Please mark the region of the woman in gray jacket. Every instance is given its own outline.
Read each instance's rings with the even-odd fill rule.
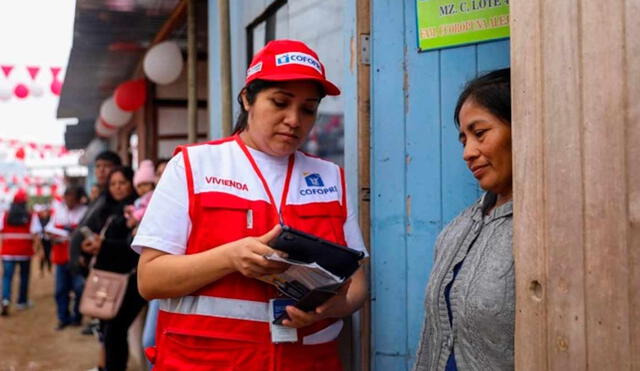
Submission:
[[[463,159],[485,193],[478,201],[460,214],[440,233],[436,243],[434,268],[431,273],[426,294],[426,315],[415,367],[416,370],[514,370],[514,331],[515,287],[512,248],[512,162],[511,137],[510,69],[503,69],[486,74],[469,82],[459,97],[454,117],[459,130],[459,138],[464,148]]]

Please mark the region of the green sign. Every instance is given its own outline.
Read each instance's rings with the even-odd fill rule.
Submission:
[[[509,37],[509,0],[417,0],[418,31],[419,49],[426,50],[447,47]]]

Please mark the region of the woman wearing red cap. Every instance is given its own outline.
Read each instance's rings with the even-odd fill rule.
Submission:
[[[20,280],[19,293],[17,305],[17,309],[25,309],[29,306],[28,297],[28,289],[30,273],[30,266],[31,258],[34,254],[33,245],[33,237],[30,232],[31,220],[31,216],[27,208],[27,193],[23,190],[18,190],[14,197],[13,201],[8,212],[0,214],[0,236],[2,240],[0,255],[2,259],[3,270],[2,289],[2,301],[0,314],[4,316],[8,315],[11,298],[11,291],[12,281],[16,266],[20,267]]]
[[[237,97],[242,109],[233,136],[208,143],[181,147],[165,169],[132,245],[142,254],[139,264],[139,287],[143,297],[161,299],[157,330],[157,347],[146,351],[158,370],[190,369],[203,370],[341,370],[336,339],[342,327],[341,318],[349,315],[359,308],[365,299],[367,283],[362,269],[357,270],[343,291],[312,312],[304,312],[292,306],[285,307],[289,317],[283,325],[295,329],[291,342],[278,342],[270,329],[269,302],[280,296],[273,287],[254,278],[287,270],[288,265],[264,259],[275,251],[266,244],[280,233],[280,222],[354,249],[365,250],[355,214],[348,206],[343,171],[336,164],[298,152],[314,124],[321,99],[326,95],[339,95],[339,89],[326,79],[324,68],[315,52],[299,41],[277,40],[269,43],[255,56],[249,67],[245,86]]]

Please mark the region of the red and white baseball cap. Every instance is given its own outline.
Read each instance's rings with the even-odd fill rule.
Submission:
[[[324,65],[320,62],[316,53],[302,42],[294,40],[286,40],[284,39],[271,41],[255,55],[248,69],[245,85],[256,79],[271,81],[308,80],[312,80],[316,81],[322,85],[327,95],[339,95],[340,91],[338,87],[326,79]]]

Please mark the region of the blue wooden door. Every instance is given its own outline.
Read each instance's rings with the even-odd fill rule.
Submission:
[[[482,72],[509,66],[509,40],[503,40],[427,52],[418,52],[415,0],[372,0],[372,54],[371,129],[372,271],[372,363],[374,371],[407,370],[412,367],[423,320],[424,291],[433,260],[433,245],[438,234],[447,222],[478,198],[481,192],[462,159],[462,147],[458,141],[453,116],[456,100],[466,81]]]

